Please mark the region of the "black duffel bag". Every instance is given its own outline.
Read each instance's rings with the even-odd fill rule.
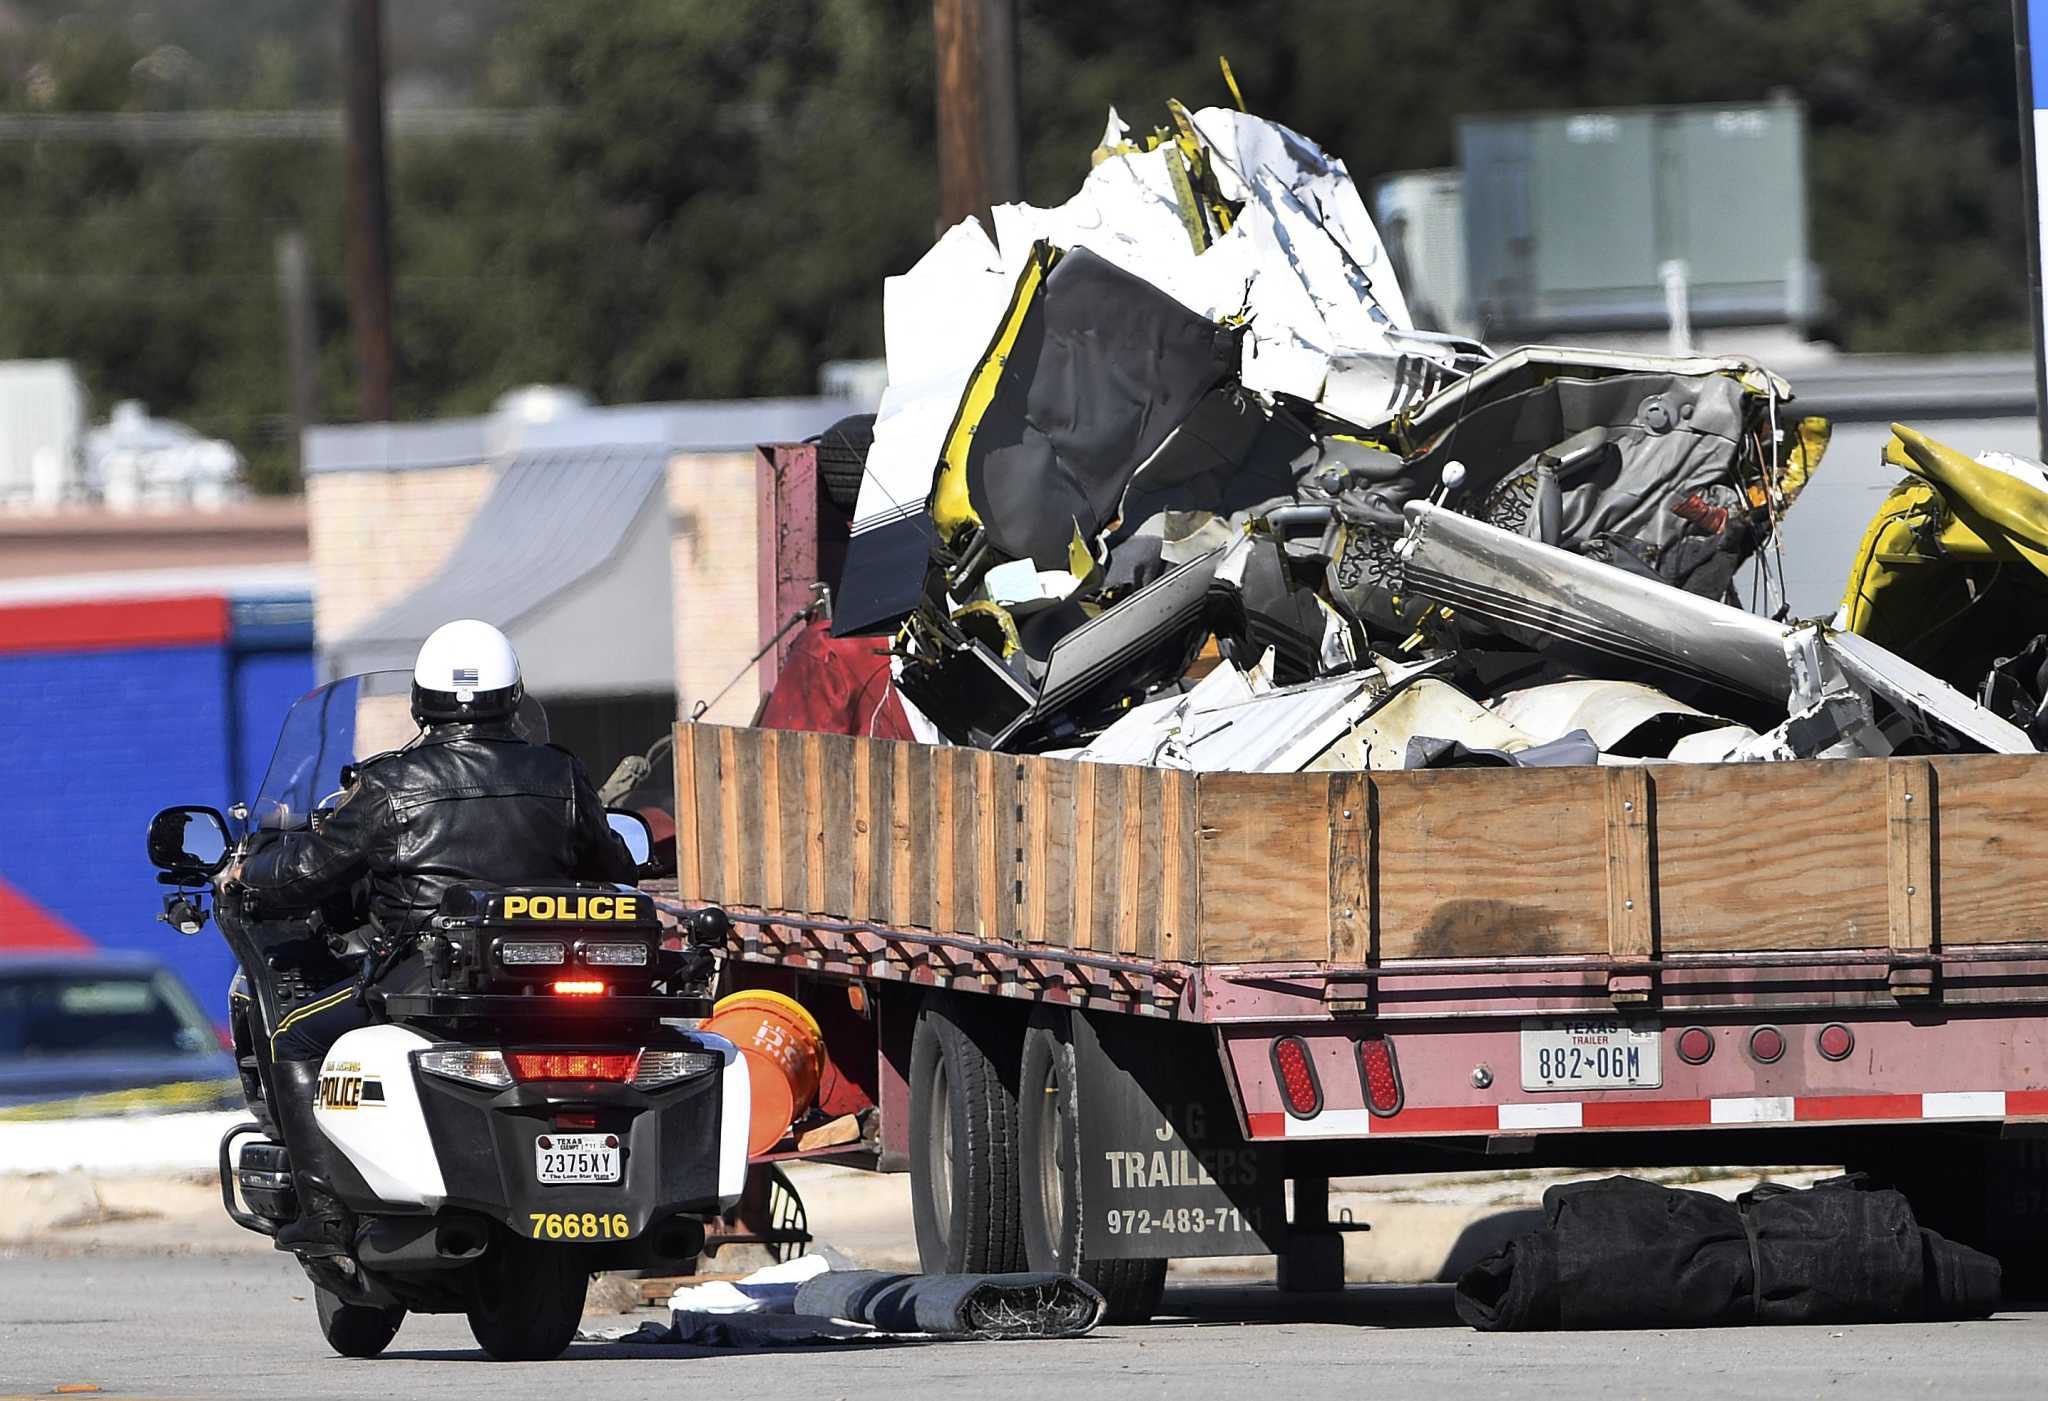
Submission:
[[[1456,1306],[1461,1319],[1481,1330],[1599,1329],[1942,1320],[1986,1317],[1999,1306],[2001,1270],[1996,1259],[1919,1227],[1904,1196],[1859,1174],[1826,1180],[1802,1191],[1767,1183],[1733,1201],[1626,1177],[1553,1186],[1544,1195],[1545,1224],[1473,1265],[1457,1282]]]

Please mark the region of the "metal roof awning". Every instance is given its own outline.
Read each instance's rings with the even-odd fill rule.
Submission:
[[[548,697],[674,689],[674,647],[665,483],[669,452],[665,446],[635,444],[531,451],[512,456],[444,566],[425,582],[325,649],[324,665],[329,676],[411,667],[418,646],[435,627],[458,618],[477,618],[503,629],[519,652],[529,689]]]

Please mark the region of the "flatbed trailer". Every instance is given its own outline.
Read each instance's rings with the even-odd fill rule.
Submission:
[[[920,1250],[928,1268],[1069,1268],[1102,1284],[1122,1317],[1150,1311],[1170,1257],[1275,1253],[1283,1288],[1330,1288],[1341,1281],[1341,1231],[1326,1212],[1330,1176],[1501,1167],[1822,1164],[1872,1168],[1908,1189],[1927,1223],[2028,1267],[2048,1236],[2037,1135],[2048,1131],[2048,894],[2033,878],[2048,852],[2048,767],[2032,757],[1970,756],[1796,763],[1282,774],[1194,773],[818,734],[683,724],[676,738],[678,906],[721,905],[736,922],[728,980],[790,992],[820,1017],[832,1063],[820,1113],[859,1124],[857,1140],[774,1152],[911,1172]]]

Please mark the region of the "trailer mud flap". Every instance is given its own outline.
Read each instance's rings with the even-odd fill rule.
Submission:
[[[1092,1258],[1154,1258],[1276,1253],[1284,1240],[1283,1163],[1279,1150],[1249,1144],[1241,1135],[1212,1037],[1202,1029],[1119,1015],[1076,1012],[1070,1022],[1077,1080],[1081,1198],[1087,1217],[1087,1252]]]

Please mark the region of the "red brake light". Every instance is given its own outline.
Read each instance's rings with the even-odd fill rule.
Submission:
[[[1403,1096],[1396,1059],[1390,1042],[1383,1037],[1374,1037],[1361,1041],[1359,1048],[1360,1063],[1368,1109],[1377,1116],[1385,1117],[1398,1113],[1402,1106]]]
[[[639,1052],[618,1053],[560,1052],[511,1052],[506,1054],[516,1077],[522,1081],[562,1080],[623,1082],[631,1080],[637,1071]]]
[[[1306,1044],[1299,1036],[1285,1036],[1274,1042],[1273,1057],[1287,1111],[1298,1118],[1308,1118],[1318,1113],[1322,1106],[1322,1097]]]
[[[595,996],[605,994],[607,984],[602,980],[591,979],[587,980],[558,980],[553,983],[553,990],[557,995],[576,996]]]

